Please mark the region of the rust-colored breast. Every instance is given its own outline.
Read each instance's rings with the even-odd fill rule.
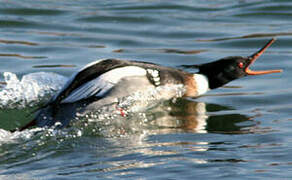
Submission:
[[[189,75],[185,76],[185,80],[186,92],[184,95],[186,97],[194,97],[198,96],[197,85],[197,84],[192,74],[187,74]]]

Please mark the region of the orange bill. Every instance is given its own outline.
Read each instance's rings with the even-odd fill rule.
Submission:
[[[255,53],[249,57],[249,61],[250,61],[248,66],[246,67],[245,72],[249,75],[260,75],[264,74],[279,73],[283,71],[281,69],[273,70],[266,70],[258,71],[254,71],[250,69],[249,70],[250,65],[254,63],[264,52],[276,39],[274,38],[270,40],[265,46]]]

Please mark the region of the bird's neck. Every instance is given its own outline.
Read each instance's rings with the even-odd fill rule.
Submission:
[[[208,79],[205,75],[199,74],[193,74],[189,76],[187,76],[186,81],[186,92],[184,96],[189,97],[196,97],[206,93],[209,89],[209,84]]]
[[[209,89],[209,82],[207,76],[206,76],[202,74],[196,73],[197,74],[193,74],[193,78],[196,85],[197,96],[199,96],[206,93]]]

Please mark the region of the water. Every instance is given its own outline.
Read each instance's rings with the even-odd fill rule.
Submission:
[[[292,3],[287,0],[275,0],[263,1],[259,0],[175,1],[149,1],[135,0],[113,1],[62,1],[0,0],[0,120],[0,179],[110,179],[114,178],[147,179],[192,179],[196,178],[215,179],[288,179],[292,177],[291,169],[292,163],[291,106],[292,93],[291,77],[292,11]],[[226,87],[211,91],[205,96],[195,99],[178,99],[172,102],[161,102],[143,112],[132,112],[126,117],[104,112],[98,117],[80,117],[80,121],[75,121],[72,127],[61,130],[43,129],[37,128],[20,132],[11,133],[5,130],[21,126],[33,118],[32,111],[46,101],[63,85],[68,77],[89,62],[102,58],[113,58],[130,59],[153,62],[172,67],[177,67],[183,64],[198,64],[215,60],[226,56],[235,55],[247,56],[259,49],[271,38],[276,36],[277,40],[260,59],[253,65],[253,69],[283,69],[284,73],[244,78],[231,83]]]

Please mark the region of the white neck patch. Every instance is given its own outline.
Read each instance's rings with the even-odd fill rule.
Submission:
[[[199,96],[206,93],[209,89],[209,84],[208,79],[205,75],[199,74],[195,74],[193,75],[196,85],[197,85],[197,89],[198,95]]]

